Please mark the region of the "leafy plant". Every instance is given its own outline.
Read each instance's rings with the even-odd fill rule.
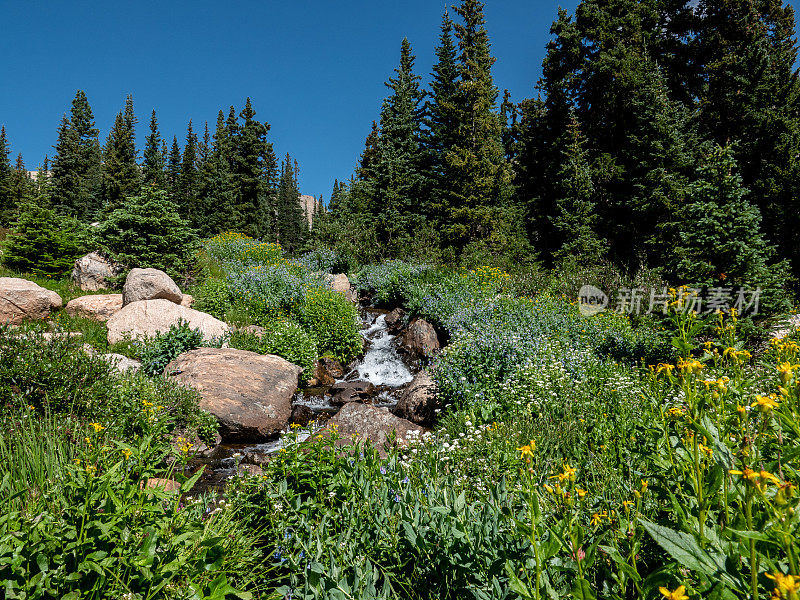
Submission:
[[[157,334],[152,340],[147,342],[141,354],[142,371],[150,375],[161,375],[168,363],[176,358],[181,354],[204,345],[204,340],[202,331],[191,329],[188,323],[182,321],[177,324],[171,326],[169,331]]]

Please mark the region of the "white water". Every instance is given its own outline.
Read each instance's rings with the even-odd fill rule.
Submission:
[[[398,355],[394,342],[395,336],[388,333],[384,315],[379,315],[368,329],[361,332],[362,336],[372,343],[361,362],[354,368],[354,372],[358,374],[357,380],[368,381],[377,386],[398,387],[411,381],[414,377]]]

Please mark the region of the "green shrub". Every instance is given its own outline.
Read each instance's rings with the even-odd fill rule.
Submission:
[[[249,333],[237,332],[231,336],[230,345],[235,348],[265,354],[271,354],[279,356],[303,369],[300,379],[301,383],[305,383],[313,376],[316,360],[319,355],[316,340],[297,323],[287,319],[279,319],[269,324],[265,329],[263,336],[257,336]]]
[[[177,205],[167,198],[167,192],[145,185],[139,195],[127,199],[124,207],[113,210],[98,229],[98,236],[103,250],[115,260],[129,268],[155,268],[165,271],[174,279],[186,273],[193,265],[193,259],[199,243],[195,232],[189,227],[189,223],[180,216]]]
[[[360,329],[357,309],[354,304],[346,300],[343,294],[327,289],[315,288],[308,291],[297,312],[301,323],[317,341],[318,351],[322,354],[328,353],[343,364],[347,364],[363,351],[363,339],[359,333]]]
[[[181,322],[176,325],[172,325],[167,332],[157,334],[151,341],[147,341],[141,354],[142,371],[149,375],[158,375],[162,374],[167,364],[185,352],[199,347],[204,344],[204,339],[201,331],[191,329],[188,323]]]
[[[225,278],[207,277],[199,287],[195,299],[195,308],[211,315],[219,319],[224,320],[227,312],[231,306],[231,296]]]
[[[45,276],[58,276],[72,269],[74,261],[87,249],[87,236],[75,219],[60,217],[53,211],[32,203],[25,205],[14,227],[3,243],[4,251],[2,257],[3,263],[10,269],[23,273],[32,273]]]

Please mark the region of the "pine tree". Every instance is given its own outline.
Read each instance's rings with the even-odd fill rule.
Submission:
[[[180,195],[180,179],[182,163],[182,157],[180,148],[177,141],[177,137],[173,135],[173,140],[167,163],[166,174],[166,185],[169,197],[172,201],[179,205]]]
[[[188,219],[194,226],[196,217],[195,208],[197,192],[197,148],[198,142],[197,137],[193,130],[192,121],[190,120],[188,126],[186,140],[182,157],[182,161],[180,169],[179,182],[178,202],[182,216]]]
[[[236,230],[254,237],[266,237],[271,235],[271,225],[274,221],[275,209],[275,199],[278,175],[278,164],[271,144],[267,140],[269,125],[255,120],[256,113],[248,97],[244,108],[239,115],[243,122],[240,127],[235,120],[235,112],[229,113],[228,124],[229,135],[234,139],[232,160],[234,179],[236,186],[235,214]]]
[[[773,289],[782,285],[785,278],[786,263],[768,264],[774,250],[766,242],[760,230],[761,219],[758,209],[746,199],[747,191],[737,171],[733,148],[717,146],[698,167],[696,181],[690,186],[689,201],[683,213],[679,244],[675,251],[674,275],[681,281],[703,286],[718,287],[744,286],[753,289],[758,286]]]
[[[73,100],[69,120],[65,116],[60,125],[55,157],[53,161],[53,202],[59,211],[86,221],[97,217],[102,207],[102,188],[101,151],[98,139],[98,131],[95,127],[94,118],[85,93],[79,90]]]
[[[453,24],[448,12],[444,11],[439,42],[435,52],[437,60],[433,67],[430,99],[427,109],[427,134],[425,138],[425,146],[429,156],[429,176],[431,180],[430,198],[431,202],[430,211],[437,223],[441,224],[448,198],[453,191],[454,175],[449,172],[446,156],[456,145],[458,124],[459,85],[458,81],[457,48],[452,36]]]
[[[585,147],[585,140],[581,133],[577,117],[573,114],[565,136],[566,146],[563,163],[559,175],[559,196],[556,202],[557,213],[552,218],[554,229],[560,234],[561,244],[555,255],[556,261],[572,257],[584,257],[595,260],[603,256],[607,248],[607,242],[597,234],[597,223],[595,187],[592,181],[592,173]]]
[[[201,237],[209,237],[234,227],[234,211],[235,191],[230,161],[231,155],[231,142],[223,112],[219,110],[216,128],[207,158],[201,165],[198,176],[199,196],[197,209],[198,219],[198,229]]]
[[[751,190],[752,203],[762,212],[764,232],[768,239],[779,247],[781,254],[792,258],[795,274],[800,275],[800,246],[796,241],[796,232],[800,226],[800,114],[797,109],[800,99],[800,79],[798,75],[794,9],[780,0],[754,0],[750,2],[735,2],[719,0],[701,0],[695,10],[695,36],[691,43],[691,60],[702,74],[691,91],[697,99],[701,132],[722,146],[735,141],[734,154],[740,167],[744,185]]]
[[[150,122],[150,132],[145,139],[145,146],[143,154],[142,176],[143,182],[147,185],[151,185],[164,190],[166,183],[165,167],[166,165],[166,154],[163,146],[165,142],[162,139],[159,130],[155,109],[153,109]]]
[[[380,120],[380,134],[374,168],[373,189],[374,197],[371,203],[378,231],[379,241],[390,246],[399,238],[407,237],[421,218],[426,208],[425,189],[425,157],[421,144],[422,110],[423,93],[419,86],[420,77],[413,73],[414,60],[409,40],[403,39],[401,46],[400,64],[395,71],[396,77],[390,78],[386,85],[392,92],[383,104]]]
[[[16,160],[14,169],[11,174],[11,184],[10,186],[12,206],[17,208],[34,199],[35,195],[35,187],[34,183],[30,177],[24,163],[23,158],[21,153],[19,153]],[[16,216],[16,210],[14,210],[14,216]]]
[[[275,239],[288,253],[294,253],[302,244],[307,230],[307,226],[300,203],[300,195],[298,182],[297,167],[293,168],[293,163],[288,152],[281,166],[281,175],[278,186],[276,202],[276,209],[277,215],[275,231]]]
[[[102,178],[106,212],[124,205],[125,198],[136,194],[139,190],[141,174],[137,162],[137,153],[135,145],[135,131],[136,119],[133,110],[132,98],[129,94],[126,100],[124,111],[117,114],[114,125],[109,134],[104,150],[102,170]]]
[[[5,125],[0,128],[0,226],[7,227],[10,223],[13,217],[16,207],[13,201],[12,186],[12,167],[9,159],[10,151],[10,147],[7,138]]]
[[[490,72],[495,59],[491,56],[489,38],[485,27],[484,4],[478,0],[464,0],[455,10],[463,22],[455,24],[455,33],[458,43],[459,95],[455,114],[457,123],[453,147],[446,154],[447,169],[454,185],[445,201],[446,221],[444,227],[445,240],[452,247],[461,247],[466,244],[475,243],[479,246],[512,246],[519,243],[512,239],[519,228],[519,212],[512,202],[511,169],[504,156],[501,121],[496,111],[497,91]]]

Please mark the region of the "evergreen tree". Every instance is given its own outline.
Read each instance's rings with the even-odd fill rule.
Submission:
[[[276,202],[276,209],[277,215],[275,231],[275,238],[289,254],[295,252],[302,244],[307,229],[307,225],[300,202],[300,196],[297,170],[294,166],[288,152],[281,166],[281,175],[278,186]]]
[[[132,96],[128,95],[124,111],[117,114],[114,125],[109,134],[104,150],[102,170],[102,179],[106,210],[110,211],[124,204],[125,198],[138,192],[141,174],[137,162],[137,153],[135,145],[135,131],[136,119],[133,110]]]
[[[556,202],[557,211],[552,220],[555,230],[560,234],[561,244],[554,256],[558,260],[574,257],[583,257],[594,259],[601,258],[607,248],[606,241],[597,234],[597,222],[595,188],[592,181],[592,174],[587,153],[584,147],[585,143],[577,119],[573,113],[567,133],[565,132],[567,147],[564,153],[564,159],[559,176],[560,194]]]
[[[197,148],[198,142],[197,137],[193,130],[192,121],[190,120],[188,126],[185,146],[183,152],[178,185],[179,189],[177,198],[181,214],[193,224],[197,216],[195,212],[195,208],[197,192]]]
[[[448,12],[444,11],[439,42],[435,52],[437,60],[433,67],[430,99],[427,108],[425,146],[429,156],[429,176],[431,180],[430,201],[430,212],[438,224],[442,222],[447,201],[453,191],[454,175],[449,172],[446,156],[456,145],[458,124],[459,85],[458,81],[457,48],[452,36],[453,24]]]
[[[11,174],[10,180],[11,203],[14,208],[12,216],[16,216],[17,209],[25,203],[31,201],[35,196],[35,186],[26,169],[21,152],[17,157],[14,168]]]
[[[51,207],[51,177],[50,173],[49,160],[47,155],[45,155],[44,161],[40,164],[36,174],[34,194],[39,205],[49,208]]]
[[[419,87],[420,77],[413,73],[414,59],[408,39],[402,39],[399,68],[395,69],[396,77],[390,78],[386,85],[392,92],[383,104],[380,120],[380,133],[374,167],[372,210],[377,224],[379,242],[390,246],[399,238],[406,238],[419,221],[426,207],[425,190],[425,157],[421,144],[422,108],[423,93]]]
[[[764,231],[769,240],[779,247],[781,254],[792,258],[795,274],[800,275],[800,245],[796,241],[796,232],[800,226],[800,113],[800,80],[798,76],[794,9],[780,0],[755,0],[748,2],[732,2],[728,0],[701,0],[696,8],[690,59],[702,75],[691,90],[696,98],[701,132],[722,146],[732,142],[745,187],[751,190],[752,203],[762,212]]]
[[[173,140],[167,163],[166,176],[166,185],[169,196],[172,201],[179,205],[180,193],[180,183],[182,163],[182,157],[176,136],[173,136]]]
[[[494,59],[491,55],[489,38],[485,27],[484,4],[478,0],[464,0],[455,10],[463,22],[455,24],[455,33],[458,43],[459,92],[455,115],[456,124],[454,145],[445,155],[448,176],[452,178],[453,186],[445,202],[446,218],[444,232],[447,244],[457,248],[470,243],[493,248],[514,246],[520,243],[515,237],[519,229],[520,214],[512,202],[511,169],[504,156],[501,121],[495,109],[498,91],[493,82],[491,71]]]
[[[278,175],[278,164],[271,144],[267,140],[269,125],[255,120],[256,113],[248,97],[245,106],[239,115],[243,122],[240,127],[236,122],[234,113],[229,114],[228,123],[228,132],[235,141],[232,145],[233,155],[232,160],[234,180],[236,185],[235,216],[236,230],[254,237],[266,237],[272,234],[271,227],[275,218],[275,198]]]
[[[10,151],[10,147],[7,139],[5,125],[0,128],[0,226],[7,227],[10,223],[16,207],[13,201],[12,186],[12,167],[9,159]]]
[[[153,109],[150,122],[150,132],[145,139],[145,146],[143,154],[142,176],[143,182],[147,185],[152,185],[160,189],[164,189],[166,184],[165,165],[166,167],[166,153],[163,147],[165,143],[162,139],[159,130],[155,109]]]
[[[199,196],[197,210],[197,227],[202,237],[209,237],[222,232],[234,226],[234,209],[235,191],[230,161],[231,153],[231,141],[223,112],[219,111],[215,131],[207,159],[202,162],[198,175]]]
[[[698,167],[697,180],[690,186],[689,201],[684,210],[680,233],[680,242],[675,251],[674,275],[681,281],[703,286],[718,287],[763,287],[771,291],[782,286],[785,279],[786,263],[768,264],[773,249],[768,245],[760,231],[761,218],[758,209],[746,199],[747,190],[742,186],[742,178],[736,171],[736,163],[732,148],[717,146]]]
[[[79,90],[73,100],[69,120],[65,116],[60,125],[53,166],[53,203],[60,212],[74,216],[85,221],[98,217],[102,206],[102,188],[101,151],[98,139],[98,131],[95,127],[94,118],[85,93]]]

